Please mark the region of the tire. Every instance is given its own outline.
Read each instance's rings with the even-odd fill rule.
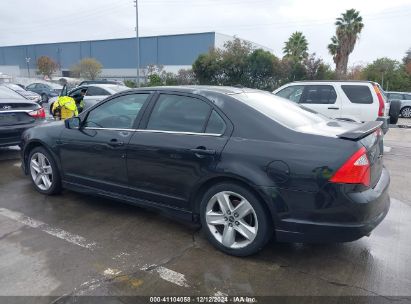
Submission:
[[[397,124],[399,116],[398,118],[398,114],[397,116],[390,116],[390,119],[389,123],[392,124]]]
[[[259,198],[246,188],[238,184],[226,182],[214,185],[204,194],[200,204],[200,217],[203,229],[209,241],[218,249],[230,255],[237,256],[246,256],[254,254],[261,250],[267,243],[271,237],[274,230],[265,208]],[[221,207],[228,202],[230,205],[229,210]],[[241,203],[244,208],[241,209],[237,208]],[[246,216],[241,215],[242,210]],[[244,212],[247,208],[249,212]],[[248,235],[247,239],[244,235]]]
[[[54,159],[51,155],[45,148],[41,147],[36,147],[29,153],[28,163],[29,175],[35,189],[42,194],[51,195],[60,193],[62,188],[61,185],[61,177],[58,168]],[[44,156],[44,161],[42,160]],[[38,177],[39,179],[35,178]]]
[[[411,107],[408,106],[401,109],[401,116],[405,118],[410,118],[411,116]]]
[[[49,99],[48,95],[44,93],[42,94],[41,95],[41,102],[44,103],[48,103]]]

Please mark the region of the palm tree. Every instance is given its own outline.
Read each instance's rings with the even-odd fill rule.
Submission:
[[[350,9],[343,13],[341,17],[337,18],[335,24],[337,26],[336,31],[336,35],[331,38],[331,42],[328,46],[328,50],[333,57],[333,59],[336,65],[336,72],[340,77],[346,75],[349,56],[353,51],[356,43],[362,30],[364,26],[362,19],[359,12],[354,9]]]
[[[305,58],[307,58],[308,54],[308,43],[306,37],[302,34],[304,33],[296,31],[292,34],[289,39],[285,43],[285,45],[283,49],[284,57],[292,59],[295,61],[300,62]]]

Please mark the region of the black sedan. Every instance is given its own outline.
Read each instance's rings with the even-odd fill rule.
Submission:
[[[201,224],[208,238],[217,248],[232,255],[243,256],[257,252],[274,236],[276,240],[290,242],[327,242],[352,241],[369,234],[383,219],[389,210],[390,202],[388,191],[390,177],[383,165],[382,135],[379,121],[360,124],[332,120],[272,94],[256,90],[225,87],[192,86],[137,89],[116,94],[88,109],[78,117],[33,128],[24,133],[22,154],[24,172],[30,176],[36,190],[45,194],[59,193],[63,188],[106,197],[141,206],[155,208]]]
[[[0,86],[0,146],[11,146],[20,144],[21,136],[24,130],[44,122],[45,117],[45,113],[43,108],[35,102],[27,100],[17,93],[4,86]]]

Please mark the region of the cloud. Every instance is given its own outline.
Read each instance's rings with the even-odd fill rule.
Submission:
[[[364,19],[365,26],[359,42],[350,58],[350,63],[367,62],[383,56],[400,59],[411,44],[409,37],[409,20],[411,13],[411,5],[409,0],[361,0],[329,1],[323,0],[256,0],[252,1],[244,0],[139,0],[140,20],[140,35],[152,35],[212,31],[238,36],[273,49],[277,56],[282,56],[282,49],[284,42],[293,31],[302,30],[309,42],[310,51],[324,58],[327,62],[333,63],[326,47],[335,31],[334,19],[347,9],[354,8],[360,11]],[[60,1],[40,0],[34,1],[22,0],[4,2],[0,11],[0,45],[9,45],[129,37],[135,36],[135,9],[131,0],[80,0]]]

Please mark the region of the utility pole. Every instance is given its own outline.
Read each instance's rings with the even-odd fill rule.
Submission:
[[[139,21],[138,14],[138,0],[134,0],[135,5],[136,9],[136,26],[135,31],[136,29],[136,36],[137,54],[137,82],[136,80],[137,87],[140,87],[140,53],[139,34],[139,24],[138,19]]]
[[[27,57],[25,58],[27,66],[28,76],[30,79],[30,72],[29,63],[31,58],[29,57]]]

